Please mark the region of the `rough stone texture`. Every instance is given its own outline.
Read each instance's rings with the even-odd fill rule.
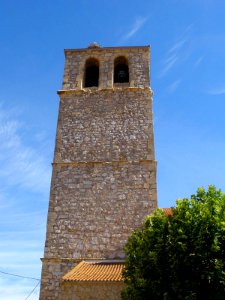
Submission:
[[[63,86],[63,90],[58,92],[60,97],[60,105],[54,158],[44,259],[43,260],[42,279],[40,300],[103,299],[119,299],[120,284],[114,289],[114,284],[97,285],[62,283],[60,278],[80,259],[113,259],[124,258],[123,248],[131,231],[141,225],[146,215],[152,212],[157,206],[156,179],[156,164],[154,156],[154,148],[152,114],[152,93],[149,87],[149,47],[126,47],[122,48],[106,48],[71,50],[65,50],[66,60]],[[99,87],[82,89],[85,60],[93,56],[99,60],[100,70]],[[113,86],[113,69],[114,59],[121,55],[126,56],[129,64],[130,82],[125,84],[117,84]],[[104,296],[98,295],[101,290]]]
[[[118,88],[111,89],[73,93],[62,93],[61,96],[57,134],[55,156],[54,162],[103,161],[119,161],[154,160],[154,152],[151,98],[152,92],[147,88],[143,89],[131,88]]]
[[[58,300],[62,300],[64,299],[61,287],[62,282],[61,280],[62,276],[75,266],[79,261],[74,260],[58,259],[52,259],[50,260],[46,258],[42,259],[42,275],[41,286],[40,299],[51,300],[57,299]]]
[[[149,201],[149,198],[156,198],[156,188],[154,183],[155,175],[155,163],[144,162],[118,163],[97,163],[72,165],[58,165],[54,166],[52,190],[50,202],[48,226],[48,237],[45,252],[48,258],[52,257],[83,258],[124,258],[122,250],[124,245],[131,230],[138,227],[143,221],[146,215],[156,208],[156,201]]]
[[[91,49],[89,48],[85,49],[65,50],[65,54],[66,58],[64,71],[63,86],[63,90],[68,90],[73,89],[79,90],[83,88],[85,65],[86,60],[91,57],[98,59],[100,62],[100,71],[99,84],[100,88],[113,88],[113,76],[114,60],[119,56],[124,56],[128,59],[130,79],[130,86],[143,88],[144,87],[149,87],[149,68],[150,64],[149,47],[124,47],[122,48],[103,48]]]
[[[124,283],[118,282],[103,282],[101,283],[97,282],[93,282],[73,283],[66,282],[62,284],[63,298],[63,300],[85,300],[117,300],[121,299],[120,296],[121,291],[124,287]]]

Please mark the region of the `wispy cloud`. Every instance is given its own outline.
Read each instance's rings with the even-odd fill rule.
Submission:
[[[6,278],[0,278],[0,289],[1,299],[8,300],[22,300],[26,299],[31,292],[38,283],[38,282],[30,280],[22,279],[14,279],[14,284],[10,279]],[[39,286],[38,286],[32,294],[30,298],[28,299],[33,300],[38,300]]]
[[[39,258],[43,256],[42,249],[40,249],[40,244],[44,245],[43,244],[43,239],[37,239],[37,232],[35,231],[13,232],[11,231],[6,233],[0,234],[1,238],[0,245],[0,271],[4,272],[18,275],[28,277],[40,278],[41,270],[41,263]],[[26,298],[36,284],[36,281],[28,279],[23,279],[5,274],[0,273],[0,289],[1,299],[15,299],[22,300]],[[37,297],[39,289],[37,288],[36,294],[32,294],[31,299],[39,299]]]
[[[6,222],[4,222],[7,218],[3,216],[3,221],[1,217],[1,227],[2,231],[0,234],[0,271],[28,277],[40,278],[41,270],[41,263],[39,258],[43,256],[44,232],[43,227],[42,229],[37,226],[37,218],[41,219],[43,225],[43,214],[31,212],[18,215],[12,213],[8,218],[9,224],[13,219],[13,224],[12,224],[14,231],[3,231],[4,228],[8,227]],[[25,299],[35,286],[36,281],[28,279],[23,279],[5,274],[0,273],[0,289],[1,299],[16,299],[21,300]],[[38,287],[30,299],[38,299],[39,288]],[[19,228],[24,229],[20,231],[16,230]],[[18,223],[22,221],[22,224]],[[15,224],[14,221],[14,216],[15,218]]]
[[[175,43],[168,51],[168,55],[176,53],[178,51],[184,46],[187,41],[187,37],[181,37],[181,39],[176,42]]]
[[[210,89],[209,91],[208,89],[208,94],[215,95],[224,95],[225,93],[225,85],[223,86],[222,86]]]
[[[168,71],[175,65],[178,60],[178,58],[179,58],[177,54],[173,54],[171,55],[170,55],[165,59],[163,63],[164,65],[161,71],[160,76],[161,77],[165,76]]]
[[[32,131],[27,124],[21,121],[21,112],[17,113],[17,109],[13,108],[7,108],[0,104],[0,162],[1,166],[0,171],[0,179],[1,183],[0,194],[0,210],[1,218],[0,223],[1,231],[0,236],[1,240],[0,245],[0,262],[1,270],[11,273],[40,278],[41,266],[40,258],[43,254],[44,235],[46,220],[46,207],[36,199],[43,199],[47,200],[47,194],[49,190],[49,185],[51,168],[47,158],[50,150],[45,147],[47,138],[43,131],[37,132]],[[20,279],[2,274],[0,274],[0,298],[6,300],[10,299],[19,300],[25,299],[34,287],[36,282]],[[39,288],[37,288],[36,292],[29,299],[38,299]]]
[[[199,66],[203,60],[204,58],[204,56],[202,56],[198,58],[195,63],[195,67]]]
[[[23,131],[26,131],[26,127],[1,106],[0,107],[0,138],[1,142],[0,147],[0,160],[1,166],[0,173],[0,177],[2,184],[13,186],[18,186],[35,191],[42,192],[48,189],[50,176],[50,167],[47,161],[46,161],[44,153],[41,153],[37,148],[33,148],[26,143],[23,139]]]
[[[133,37],[143,26],[146,23],[147,19],[146,17],[137,17],[136,19],[130,28],[128,32],[123,35],[120,40],[121,41],[126,41]]]
[[[177,79],[179,80],[176,80],[168,86],[168,91],[171,93],[175,92],[175,91],[178,87],[181,81],[181,79]]]
[[[159,77],[163,77],[174,67],[180,62],[185,60],[190,56],[188,55],[186,50],[188,41],[189,41],[189,36],[192,25],[189,25],[180,36],[169,49],[166,54],[165,57],[162,62],[162,67],[159,73]]]
[[[35,228],[36,232],[36,237],[38,233],[37,231],[39,228],[43,231],[43,222],[46,222],[45,217],[46,211],[29,211],[21,213],[13,213],[12,211],[18,210],[18,209],[11,201],[11,199],[9,199],[11,205],[11,209],[8,213],[7,210],[2,208],[0,212],[6,213],[1,217],[0,222],[0,227],[5,226],[11,227],[14,226],[17,228],[17,232],[22,228],[29,228],[29,230],[31,230]]]

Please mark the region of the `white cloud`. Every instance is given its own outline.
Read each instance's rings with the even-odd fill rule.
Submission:
[[[16,232],[7,232],[7,237],[5,233],[1,234],[0,249],[1,249],[0,254],[0,291],[1,299],[13,299],[24,300],[35,286],[37,281],[30,279],[25,279],[7,274],[6,273],[14,274],[19,276],[30,277],[39,279],[41,274],[41,262],[39,258],[43,256],[43,252],[40,248],[40,240],[35,240],[35,233],[31,233],[28,231],[30,239],[25,231],[24,234]],[[33,294],[29,299],[37,299],[38,289],[37,287],[37,295]]]
[[[1,191],[0,189],[0,211],[7,210],[11,208],[11,203],[8,203],[10,202],[5,200],[9,198],[8,197],[7,193],[4,193],[6,192],[2,189]],[[2,215],[1,218],[5,216],[3,215]]]
[[[187,50],[187,46],[189,39],[189,33],[193,25],[189,25],[184,31],[171,47],[170,47],[165,56],[165,57],[162,62],[162,67],[159,74],[159,77],[163,77],[175,66],[182,61],[184,61],[188,58],[190,54]]]
[[[132,25],[129,31],[121,37],[121,41],[126,41],[135,35],[142,27],[146,22],[147,20],[147,18],[143,17],[137,17],[133,24]]]
[[[23,300],[27,298],[28,296],[38,283],[37,281],[28,280],[24,279],[18,279],[14,278],[4,277],[1,276],[0,281],[0,291],[1,299],[6,300]],[[29,300],[38,300],[39,289],[39,285],[35,290],[29,298]]]
[[[18,114],[15,108],[5,109],[0,103],[0,162],[1,166],[0,171],[0,179],[1,183],[0,196],[0,211],[1,215],[0,222],[1,229],[0,238],[0,270],[10,273],[31,277],[40,278],[41,268],[41,262],[39,258],[43,256],[44,236],[46,220],[46,213],[43,207],[36,199],[47,199],[46,195],[49,189],[50,174],[51,170],[50,165],[46,158],[49,149],[43,147],[47,138],[40,130],[40,134],[31,131],[28,126],[21,121],[21,112]],[[0,298],[6,300],[24,300],[36,285],[36,281],[19,279],[15,277],[5,275],[0,273]],[[39,287],[29,298],[29,300],[38,300]]]
[[[183,38],[179,40],[168,50],[168,54],[174,53],[184,46],[187,41],[187,40],[186,36],[185,38]]]
[[[199,66],[203,60],[204,58],[204,56],[202,56],[198,58],[195,63],[195,67]]]
[[[161,69],[160,77],[162,77],[175,65],[178,60],[178,56],[177,54],[173,54],[171,55],[165,59],[164,64],[164,66],[162,70]]]
[[[175,91],[178,87],[181,81],[180,79],[177,80],[173,82],[173,83],[169,85],[168,90],[170,93],[176,92]]]
[[[214,95],[224,95],[225,93],[225,86],[220,86],[222,87],[217,87],[212,89],[208,91],[209,94]]]
[[[46,136],[47,138],[46,133],[45,131],[41,131],[41,132],[35,134],[34,137],[38,142],[45,142],[46,140]]]
[[[9,198],[10,205],[8,209],[1,208],[1,211],[2,215],[0,221],[0,226],[10,226],[10,229],[12,226],[16,226],[17,232],[21,231],[24,227],[25,228],[29,229],[31,232],[35,227],[36,233],[36,237],[38,233],[37,231],[38,229],[42,230],[44,229],[43,222],[45,223],[46,213],[46,211],[30,211],[22,213],[15,213],[13,212],[19,209],[17,208],[15,203],[13,203]],[[29,208],[32,209],[31,205]],[[25,231],[28,232],[30,231]]]
[[[9,232],[9,237],[1,236],[0,249],[0,267],[1,265],[0,271],[21,276],[30,277],[39,279],[41,274],[41,262],[39,258],[43,256],[43,250],[40,250],[40,240],[34,240],[35,234],[33,232],[33,238],[29,238],[26,231],[23,235],[23,238],[21,238],[21,234]],[[31,291],[37,282],[37,281],[29,279],[23,279],[19,277],[0,273],[0,291],[1,299],[13,299],[24,300],[28,295]],[[39,289],[37,287],[36,295],[34,294],[28,299],[38,299],[38,293]],[[42,246],[44,241],[41,241]]]
[[[42,192],[46,191],[49,187],[50,175],[50,167],[48,163],[45,159],[45,155],[36,149],[29,146],[22,138],[21,130],[27,130],[15,117],[13,118],[11,111],[4,110],[0,105],[0,138],[1,142],[0,147],[0,164],[1,162],[0,176],[1,182],[10,186],[18,186],[35,191]]]

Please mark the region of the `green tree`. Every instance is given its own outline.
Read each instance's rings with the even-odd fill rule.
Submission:
[[[122,300],[142,300],[146,299],[151,300],[166,300],[191,299],[214,300],[225,299],[225,194],[218,190],[213,186],[209,186],[207,192],[203,188],[199,188],[196,195],[192,195],[190,199],[177,200],[176,207],[172,208],[172,215],[167,216],[158,208],[152,216],[147,217],[142,228],[133,232],[126,245],[125,250],[127,257],[125,265],[124,275],[126,286],[122,293]]]

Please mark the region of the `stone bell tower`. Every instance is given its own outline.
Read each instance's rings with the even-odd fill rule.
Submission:
[[[65,295],[62,277],[73,267],[81,261],[103,261],[118,262],[124,259],[123,248],[131,231],[141,225],[145,217],[157,207],[156,176],[156,164],[154,150],[152,110],[152,92],[150,88],[150,46],[120,47],[101,48],[98,44],[91,44],[87,49],[71,49],[65,50],[65,66],[62,90],[58,91],[60,102],[52,176],[45,248],[42,271],[42,277],[40,299],[45,300],[80,299],[75,294]],[[95,298],[93,289],[91,298],[84,295],[84,299],[101,299],[100,295]]]

